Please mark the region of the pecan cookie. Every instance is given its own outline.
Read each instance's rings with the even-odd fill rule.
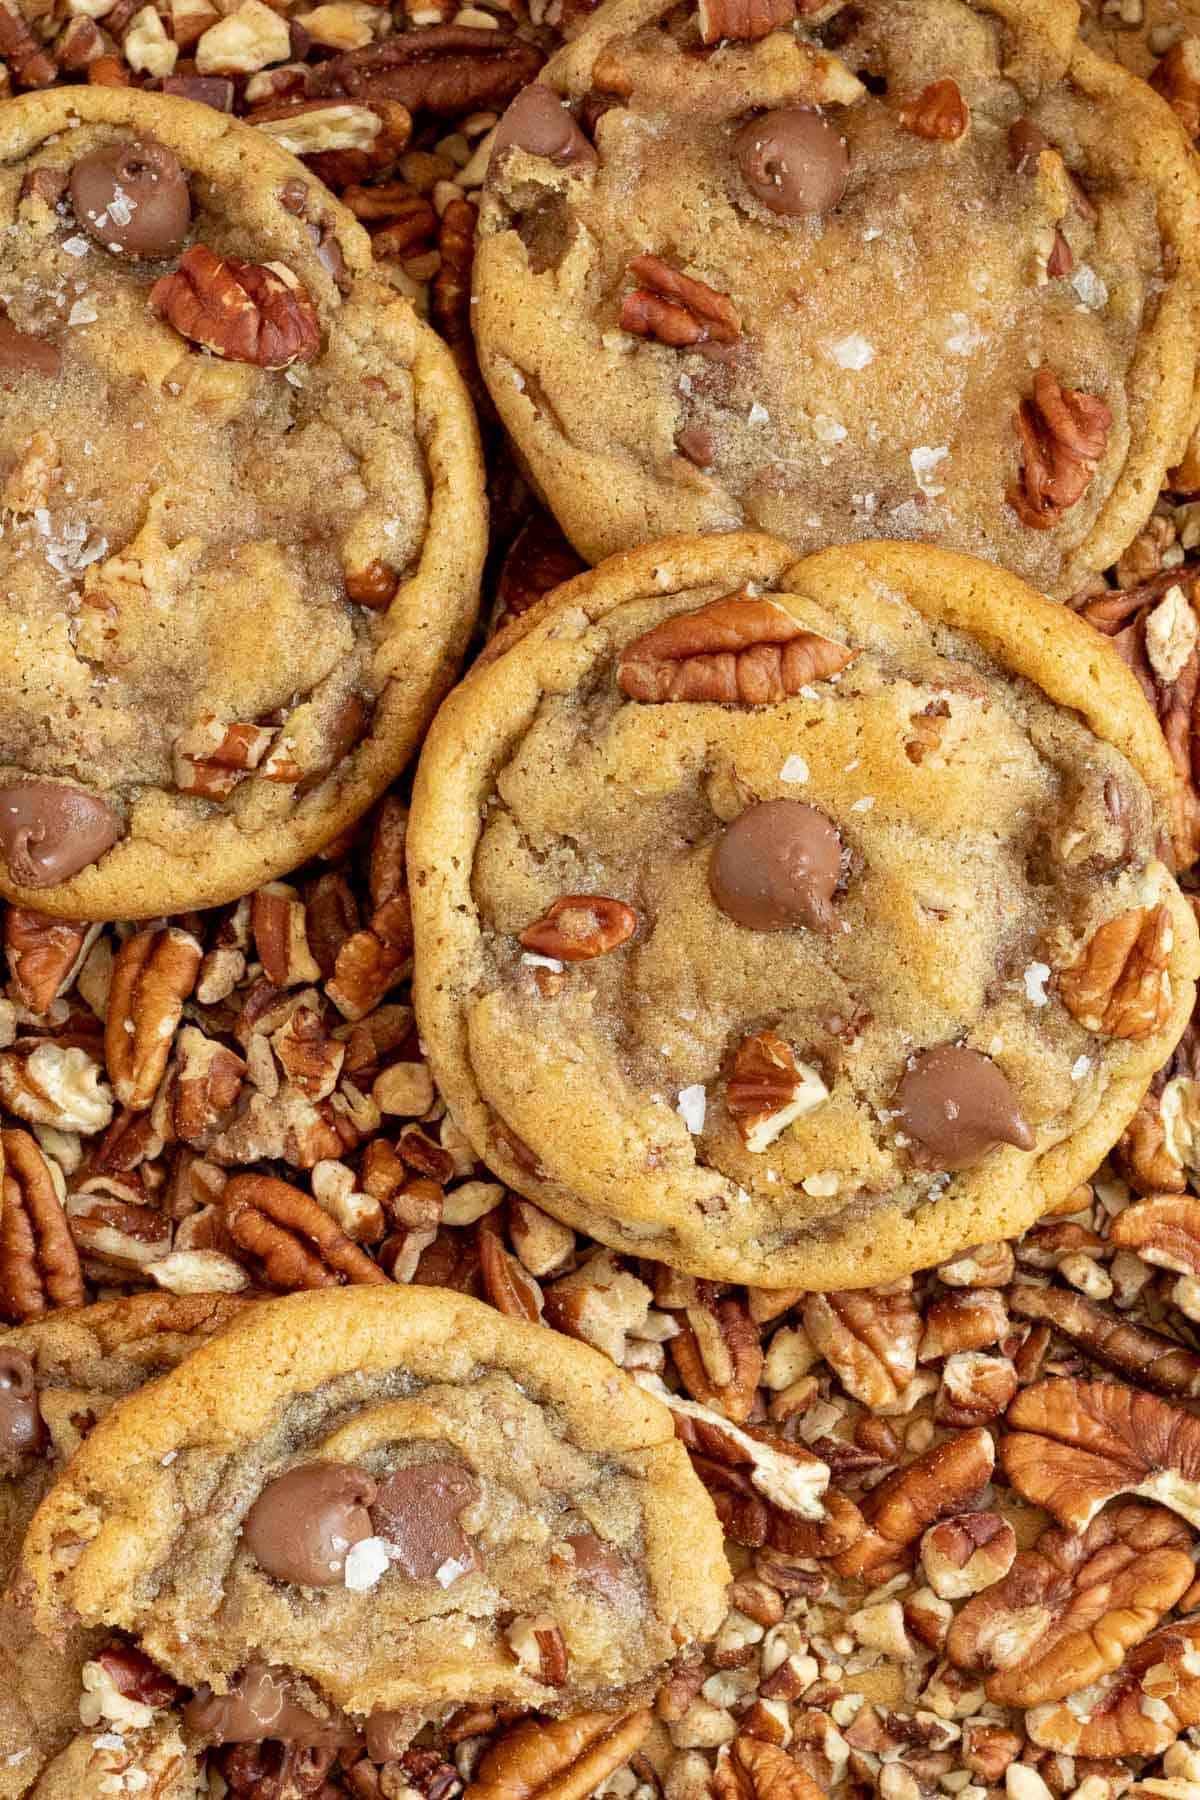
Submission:
[[[1189,1018],[1198,963],[1197,926],[1156,848],[1173,778],[1156,725],[1128,669],[1075,618],[995,568],[934,548],[881,543],[820,552],[797,563],[781,542],[749,534],[666,541],[624,554],[565,585],[508,629],[440,712],[419,764],[409,838],[418,1024],[442,1094],[479,1154],[518,1191],[608,1244],[718,1279],[828,1290],[886,1281],[968,1245],[1016,1233],[1089,1174],[1120,1131]]]
[[[182,1297],[147,1294],[45,1317],[21,1327],[0,1329],[0,1800],[14,1800],[28,1791],[49,1759],[61,1751],[80,1726],[81,1669],[104,1641],[98,1634],[75,1631],[54,1647],[32,1629],[27,1612],[6,1589],[13,1573],[24,1533],[36,1507],[91,1426],[120,1399],[181,1361],[191,1350],[231,1321],[246,1303],[220,1294]],[[106,1791],[87,1786],[78,1770],[105,1760],[90,1744],[95,1731],[67,1751],[64,1765],[82,1785],[54,1787],[48,1772],[37,1792],[88,1793]]]
[[[469,402],[447,349],[372,272],[366,234],[299,163],[263,135],[199,104],[92,86],[29,95],[6,106],[0,124],[0,214],[5,236],[0,433],[0,624],[7,650],[0,676],[0,888],[45,912],[74,918],[153,915],[229,899],[314,853],[354,820],[402,767],[455,668],[474,617],[485,531],[477,437]]]
[[[1075,40],[1075,7],[1052,0],[1036,6],[953,0],[879,0],[800,11],[711,0],[668,10],[662,0],[611,0],[514,103],[499,127],[485,189],[475,283],[475,325],[482,369],[503,419],[574,546],[591,560],[668,532],[760,526],[804,549],[872,537],[929,540],[992,558],[1059,598],[1114,560],[1143,522],[1194,421],[1200,177],[1172,111],[1141,83]]]
[[[463,1703],[512,1706],[556,1715],[623,1706],[647,1698],[681,1652],[721,1623],[727,1571],[715,1512],[674,1435],[670,1414],[595,1351],[445,1290],[383,1286],[339,1290],[263,1303],[144,1396],[134,1396],[94,1430],[40,1508],[26,1536],[22,1565],[37,1625],[51,1636],[74,1623],[122,1627],[163,1671],[193,1692],[181,1696],[183,1723],[210,1743],[265,1737],[345,1745],[393,1739],[396,1757],[426,1719],[442,1719]]]

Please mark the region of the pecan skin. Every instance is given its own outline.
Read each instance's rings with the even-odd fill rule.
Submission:
[[[845,669],[860,652],[803,629],[784,608],[770,600],[737,593],[661,623],[627,645],[621,657],[616,678],[621,692],[637,702],[699,701],[747,705],[771,705]]]
[[[910,1291],[904,1288],[897,1294],[865,1290],[808,1295],[803,1305],[803,1323],[810,1340],[831,1365],[849,1393],[872,1409],[894,1403],[915,1373],[921,1322]]]
[[[1045,363],[1035,373],[1033,395],[1020,403],[1015,422],[1021,449],[1021,474],[1006,496],[1009,504],[1026,527],[1039,530],[1053,529],[1065,513],[1082,498],[1105,451],[1112,420],[1111,407],[1099,397],[1065,387]]]
[[[519,933],[519,941],[526,950],[568,962],[589,960],[617,949],[632,938],[637,928],[637,913],[626,904],[610,897],[590,895],[566,895],[555,901],[545,913]]]
[[[763,1357],[759,1335],[742,1303],[730,1297],[709,1306],[689,1307],[679,1322],[679,1332],[670,1342],[670,1355],[686,1391],[699,1403],[716,1408],[734,1421],[749,1418],[762,1369]]]
[[[1065,1006],[1086,1029],[1121,1039],[1139,1040],[1160,1031],[1169,1015],[1171,999],[1167,973],[1173,929],[1170,909],[1162,903],[1153,907],[1130,910],[1103,924],[1094,934],[1077,963],[1059,972],[1056,987]]]
[[[261,1260],[267,1281],[286,1292],[298,1288],[313,1289],[346,1283],[387,1284],[387,1276],[309,1195],[287,1183],[265,1175],[237,1175],[228,1180],[220,1201],[226,1227],[235,1244]]]
[[[904,128],[914,135],[929,140],[949,142],[955,141],[964,135],[969,125],[969,113],[957,84],[953,79],[945,78],[930,83],[911,99],[902,103],[900,109],[900,121]]]
[[[543,1297],[539,1285],[518,1260],[508,1252],[499,1233],[486,1217],[479,1223],[478,1242],[482,1278],[486,1296],[497,1309],[506,1316],[539,1323],[543,1310]]]
[[[644,1709],[627,1715],[584,1713],[568,1719],[527,1719],[491,1745],[480,1761],[473,1783],[466,1789],[466,1800],[583,1800],[638,1749],[650,1731],[653,1716]]]
[[[1031,1710],[1026,1716],[1026,1728],[1033,1743],[1074,1756],[1094,1758],[1154,1757],[1168,1748],[1180,1732],[1200,1722],[1200,1676],[1195,1672],[1200,1648],[1200,1619],[1187,1621],[1176,1621],[1150,1635],[1130,1653],[1120,1671],[1103,1683],[1094,1704],[1082,1713],[1074,1706],[1051,1703]]]
[[[549,592],[581,572],[585,566],[573,550],[550,515],[538,510],[518,532],[506,554],[497,584],[497,630],[512,618],[522,614]]]
[[[135,1111],[150,1107],[167,1067],[173,1035],[199,972],[203,950],[195,937],[173,925],[139,930],[123,945],[114,962],[105,1030],[105,1058],[115,1093],[122,1104]]]
[[[3,1204],[0,1208],[0,1314],[17,1322],[42,1315],[55,1307],[80,1305],[86,1298],[78,1254],[49,1168],[34,1138],[23,1130],[11,1129],[0,1132],[3,1173]]]
[[[150,291],[149,306],[183,336],[222,357],[277,371],[313,359],[321,349],[320,318],[308,293],[289,271],[285,276],[272,267],[221,257],[200,243],[185,252],[176,272],[161,277]]]
[[[1183,1196],[1159,1195],[1144,1199],[1128,1207],[1112,1221],[1109,1232],[1111,1242],[1134,1253],[1155,1266],[1198,1279],[1200,1275],[1200,1200]]]
[[[622,302],[619,322],[622,329],[634,335],[655,339],[671,348],[688,348],[711,342],[724,345],[736,343],[741,331],[740,320],[728,296],[675,269],[658,257],[646,253],[629,261],[628,270],[640,284]]]

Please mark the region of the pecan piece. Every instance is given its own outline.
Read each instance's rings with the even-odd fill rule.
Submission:
[[[83,1048],[72,1044],[64,1049],[58,1040],[42,1040],[26,1053],[24,1045],[0,1054],[0,1103],[18,1117],[30,1123],[92,1135],[107,1128],[112,1118],[112,1093],[103,1082],[101,1068]]]
[[[275,729],[244,723],[220,720],[213,715],[201,719],[176,739],[172,751],[175,787],[181,792],[217,800],[225,799],[248,774],[258,767],[276,734]]]
[[[349,51],[306,70],[306,90],[310,97],[350,96],[372,106],[391,101],[413,112],[419,109],[441,116],[456,118],[481,108],[502,110],[521,88],[534,79],[545,58],[536,46],[503,31],[451,24],[397,33],[381,42]]]
[[[474,1780],[467,1789],[465,1800],[584,1800],[637,1750],[651,1730],[652,1714],[643,1710],[624,1715],[591,1712],[564,1719],[529,1718],[489,1746],[478,1766]]]
[[[787,1751],[779,1746],[743,1732],[731,1744],[720,1747],[712,1777],[712,1790],[717,1800],[824,1800],[822,1790]]]
[[[1028,528],[1051,530],[1068,510],[1082,498],[1105,451],[1113,416],[1109,405],[1099,397],[1065,387],[1045,363],[1036,371],[1032,397],[1021,401],[1015,420],[1021,447],[1021,474],[1006,496],[1009,504]]]
[[[505,1638],[517,1662],[536,1680],[547,1686],[557,1687],[565,1684],[569,1670],[569,1658],[563,1633],[552,1615],[544,1613],[535,1617],[514,1619],[505,1629]]]
[[[1160,1031],[1170,1013],[1171,997],[1168,963],[1173,941],[1173,923],[1169,907],[1161,903],[1153,907],[1132,909],[1099,926],[1076,963],[1058,973],[1057,990],[1068,1011],[1088,1030],[1116,1038],[1138,1040]]]
[[[177,1042],[177,1067],[173,1096],[172,1121],[176,1135],[186,1142],[196,1142],[216,1126],[238,1100],[246,1070],[246,1062],[232,1050],[190,1024],[180,1031]]]
[[[1160,1094],[1152,1084],[1112,1153],[1118,1169],[1137,1194],[1148,1196],[1160,1196],[1171,1193],[1182,1194],[1187,1188],[1187,1179],[1178,1144],[1168,1130],[1163,1110],[1166,1088]],[[1188,1136],[1192,1135],[1200,1119],[1199,1092],[1195,1082],[1189,1080],[1167,1085],[1176,1087],[1188,1114]]]
[[[540,1286],[519,1261],[507,1250],[499,1233],[488,1214],[480,1223],[478,1234],[481,1273],[487,1298],[505,1316],[537,1323],[541,1320],[544,1302]]]
[[[497,583],[497,629],[528,610],[538,600],[582,571],[585,566],[550,515],[538,510],[520,529],[506,554]]]
[[[762,1153],[798,1118],[814,1110],[829,1098],[829,1091],[817,1070],[808,1063],[797,1064],[793,1051],[775,1032],[768,1030],[740,1041],[725,1095],[726,1110],[735,1123],[746,1148],[754,1154]]]
[[[1180,1195],[1167,1194],[1149,1197],[1131,1205],[1113,1219],[1109,1229],[1110,1242],[1132,1252],[1151,1265],[1174,1272],[1194,1280],[1200,1280],[1200,1201]],[[1200,1386],[1170,1389],[1195,1395],[1200,1392]],[[1160,1385],[1143,1371],[1143,1377],[1153,1386]],[[1200,1359],[1193,1359],[1199,1372]]]
[[[277,988],[283,989],[319,980],[321,971],[309,948],[306,931],[306,909],[295,889],[283,882],[276,881],[267,884],[254,893],[251,915],[255,946],[268,980]]]
[[[670,1355],[684,1387],[694,1400],[718,1410],[733,1420],[745,1420],[751,1412],[764,1360],[758,1332],[742,1302],[727,1297],[710,1305],[689,1306],[679,1324],[679,1331],[669,1344]]]
[[[11,905],[5,913],[3,939],[10,977],[20,1002],[33,1013],[44,1014],[57,996],[68,988],[99,928],[87,924],[51,918]]]
[[[868,1528],[865,1536],[834,1560],[835,1571],[847,1577],[861,1576],[874,1584],[910,1562],[914,1545],[930,1525],[952,1514],[962,1512],[990,1479],[995,1459],[994,1443],[987,1429],[980,1427],[931,1447],[909,1464],[887,1477],[866,1495],[860,1506]]]
[[[930,1585],[938,1596],[947,1600],[961,1599],[989,1588],[1009,1572],[1016,1554],[1016,1540],[1012,1525],[995,1513],[979,1512],[948,1518],[934,1525],[924,1534],[921,1545],[921,1564]]]
[[[1116,1673],[1099,1681],[1084,1707],[1077,1696],[1068,1704],[1052,1703],[1029,1710],[1023,1722],[1033,1743],[1074,1756],[1093,1758],[1149,1757],[1159,1755],[1173,1743],[1180,1732],[1200,1723],[1200,1618],[1162,1627],[1136,1647]]]
[[[629,941],[637,929],[637,915],[633,908],[614,898],[591,895],[566,895],[555,901],[542,916],[520,932],[519,941],[527,951],[569,962],[588,960],[608,953]]]
[[[1060,1524],[1082,1532],[1107,1502],[1124,1491],[1159,1501],[1200,1527],[1200,1419],[1153,1396],[1111,1381],[1046,1379],[1018,1393],[1006,1417],[1010,1430],[1001,1442],[1000,1455],[1010,1481],[1025,1498],[1045,1508]]]
[[[754,41],[790,24],[795,17],[797,9],[794,0],[699,0],[698,20],[701,43],[711,45],[724,41]]]
[[[10,1129],[0,1132],[3,1174],[3,1204],[0,1208],[0,1313],[18,1323],[61,1306],[78,1306],[86,1298],[79,1260],[52,1170],[33,1137],[22,1130]]]
[[[736,342],[741,332],[740,319],[728,296],[677,270],[658,257],[646,254],[630,260],[628,271],[641,283],[622,301],[619,322],[623,330],[642,337],[653,338],[670,347],[685,348],[711,343],[726,345]]]
[[[950,77],[928,83],[917,95],[900,104],[900,122],[906,130],[921,138],[950,142],[961,138],[968,129],[970,115],[957,83]]]
[[[1003,1340],[1009,1331],[1009,1319],[1003,1296],[995,1289],[981,1287],[947,1295],[933,1302],[927,1309],[919,1349],[919,1360],[923,1362],[939,1359],[953,1354],[979,1350]]]
[[[1166,1394],[1200,1398],[1200,1357],[1174,1340],[1112,1313],[1078,1293],[1061,1289],[1030,1287],[1018,1284],[1010,1290],[1010,1304],[1016,1314],[1048,1323],[1079,1346],[1094,1360]]]
[[[271,1284],[285,1291],[300,1288],[312,1289],[348,1283],[386,1284],[387,1276],[309,1195],[285,1182],[263,1175],[238,1175],[229,1180],[219,1202],[232,1241],[261,1260],[265,1276]]]
[[[803,628],[784,608],[768,598],[736,593],[663,622],[630,643],[621,656],[617,676],[619,690],[632,700],[650,703],[669,701],[712,701],[726,704],[771,705],[842,671],[860,652]]]
[[[1200,135],[1200,40],[1191,36],[1182,38],[1170,46],[1158,62],[1149,78],[1150,85],[1165,98],[1175,112],[1188,135],[1194,139]]]
[[[985,1690],[995,1704],[1028,1707],[1072,1694],[1120,1666],[1128,1649],[1151,1633],[1184,1592],[1192,1579],[1189,1530],[1158,1507],[1126,1505],[1100,1515],[1082,1535],[1053,1526],[1043,1531],[1032,1548],[1019,1553],[1003,1581],[967,1602],[951,1624],[946,1651],[957,1668],[991,1670]]]
[[[255,265],[218,255],[199,243],[185,252],[175,273],[162,276],[150,290],[149,306],[185,337],[224,358],[276,370],[312,360],[320,351],[320,321],[314,302],[296,276],[283,265]]]
[[[53,84],[58,77],[58,69],[54,59],[38,43],[25,18],[13,0],[0,0],[0,53],[16,85],[25,88],[44,88]]]
[[[912,1298],[911,1284],[897,1285],[899,1291],[867,1290],[808,1295],[803,1305],[803,1326],[815,1347],[835,1371],[848,1393],[872,1409],[895,1403],[915,1374],[921,1322]]]
[[[203,950],[195,937],[173,925],[143,929],[128,939],[114,960],[105,1031],[105,1057],[114,1090],[122,1105],[139,1112],[150,1106],[167,1067],[172,1039],[199,972]]]

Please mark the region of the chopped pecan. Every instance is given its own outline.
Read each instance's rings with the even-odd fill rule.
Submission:
[[[1113,1153],[1114,1161],[1135,1192],[1141,1195],[1159,1195],[1185,1192],[1187,1176],[1176,1144],[1170,1140],[1162,1109],[1162,1095],[1153,1087],[1144,1095]],[[1188,1110],[1200,1125],[1200,1094],[1194,1081],[1179,1084],[1187,1089]]]
[[[179,1691],[175,1680],[134,1645],[113,1644],[97,1653],[96,1658],[121,1696],[152,1707],[166,1706],[175,1699]]]
[[[475,204],[466,198],[455,198],[447,205],[440,220],[437,244],[439,263],[430,291],[431,318],[452,350],[466,352],[463,359],[456,358],[464,376],[472,372],[471,285],[478,213]]]
[[[699,0],[698,20],[701,43],[711,45],[724,41],[754,41],[790,24],[796,16],[795,0]]]
[[[5,912],[3,940],[10,978],[21,1004],[34,1014],[44,1014],[57,996],[68,988],[99,928],[87,924],[50,918],[16,906],[9,906]]]
[[[567,1680],[569,1665],[567,1647],[561,1630],[551,1614],[542,1614],[535,1617],[514,1619],[506,1628],[505,1637],[518,1663],[536,1680],[547,1686],[563,1686]]]
[[[497,628],[525,612],[546,594],[581,572],[585,566],[550,515],[539,510],[520,528],[505,557],[497,584]]]
[[[241,1175],[230,1178],[220,1199],[226,1227],[236,1245],[260,1259],[267,1281],[283,1290],[321,1288],[345,1283],[386,1284],[387,1278],[378,1265],[362,1252],[313,1198],[285,1182],[263,1175]]]
[[[1064,513],[1081,500],[1105,451],[1113,416],[1109,405],[1099,397],[1065,387],[1046,363],[1036,370],[1032,397],[1022,400],[1015,418],[1022,453],[1020,477],[1007,494],[1008,503],[1027,527],[1044,531],[1057,525]]]
[[[306,909],[296,890],[284,882],[275,881],[255,891],[252,907],[252,924],[255,946],[267,977],[277,988],[285,988],[319,980],[321,972],[309,948],[306,930]]]
[[[864,1290],[808,1295],[803,1306],[803,1324],[811,1342],[830,1364],[848,1392],[873,1410],[896,1402],[916,1372],[917,1348],[922,1322],[913,1301],[910,1282],[889,1290]]]
[[[392,947],[371,929],[361,929],[346,938],[338,951],[333,975],[327,980],[325,992],[346,1020],[355,1021],[362,1019],[376,1007],[400,978],[409,962],[408,948]]]
[[[203,949],[195,937],[180,928],[168,925],[139,930],[125,942],[114,961],[105,1031],[105,1053],[108,1072],[119,1101],[135,1112],[150,1107],[166,1069],[174,1033],[199,972]]]
[[[172,1101],[172,1119],[176,1135],[186,1142],[197,1142],[213,1129],[238,1100],[246,1070],[246,1062],[232,1050],[190,1024],[180,1031],[176,1043],[177,1068]]]
[[[0,1131],[3,1174],[3,1204],[0,1208],[0,1310],[6,1318],[19,1322],[61,1306],[81,1305],[85,1296],[79,1261],[52,1169],[31,1135],[18,1129]]]
[[[1150,76],[1150,85],[1163,96],[1172,107],[1188,135],[1194,139],[1200,135],[1200,40],[1193,36],[1186,36],[1173,43],[1159,60]]]
[[[1018,1378],[1015,1366],[1008,1358],[971,1351],[950,1355],[944,1364],[934,1408],[934,1418],[938,1424],[960,1428],[982,1424],[1004,1413],[1017,1390]]]
[[[328,1034],[321,1016],[309,1006],[299,1006],[271,1038],[272,1048],[289,1084],[314,1103],[324,1100],[335,1091],[346,1058],[346,1046]]]
[[[150,290],[149,305],[183,336],[222,357],[276,370],[312,360],[320,351],[320,320],[313,301],[295,275],[283,265],[255,265],[218,255],[199,243],[185,252],[175,273],[162,276]]]
[[[1164,1194],[1144,1199],[1129,1206],[1112,1220],[1109,1230],[1110,1241],[1121,1248],[1134,1253],[1147,1263],[1194,1279],[1200,1279],[1200,1201],[1180,1195]],[[1167,1390],[1197,1394],[1200,1386]],[[1144,1375],[1153,1387],[1159,1385],[1148,1375]],[[1193,1360],[1200,1375],[1200,1359]]]
[[[1025,1498],[1043,1507],[1063,1525],[1082,1532],[1106,1503],[1121,1492],[1159,1501],[1200,1527],[1200,1419],[1155,1397],[1111,1381],[1047,1379],[1019,1392],[1006,1417],[1010,1430],[1002,1440],[1000,1454],[1010,1481]]]
[[[872,1489],[860,1504],[868,1528],[865,1535],[833,1561],[838,1574],[862,1577],[875,1584],[911,1561],[913,1547],[928,1527],[944,1517],[964,1511],[990,1479],[995,1459],[994,1443],[987,1429],[980,1427],[934,1445]]]
[[[792,1122],[821,1105],[830,1095],[816,1068],[806,1063],[797,1064],[792,1048],[773,1031],[767,1030],[740,1041],[725,1095],[726,1110],[734,1121],[748,1150],[755,1154],[765,1151]]]
[[[930,82],[914,97],[901,103],[899,111],[900,120],[905,129],[917,136],[931,140],[954,141],[962,137],[968,129],[970,115],[957,83],[951,77]]]
[[[651,1730],[652,1714],[643,1710],[626,1715],[591,1712],[564,1719],[528,1718],[488,1747],[468,1788],[466,1800],[584,1800],[637,1750]]]
[[[927,1580],[937,1595],[949,1601],[975,1595],[1006,1576],[1016,1555],[1016,1539],[1012,1526],[997,1514],[979,1511],[952,1517],[935,1524],[926,1531],[921,1542],[921,1561]]]
[[[546,1320],[560,1331],[589,1343],[623,1367],[629,1355],[629,1336],[645,1329],[650,1310],[651,1292],[643,1282],[618,1264],[611,1251],[599,1250],[585,1258],[577,1268],[545,1290]]]
[[[689,1306],[679,1324],[679,1331],[669,1344],[671,1358],[687,1392],[702,1405],[713,1407],[733,1420],[744,1420],[750,1416],[763,1365],[763,1355],[758,1332],[743,1304],[732,1297],[707,1305]]]
[[[637,913],[625,903],[609,897],[592,895],[566,895],[555,901],[542,916],[520,932],[519,941],[528,951],[569,962],[588,960],[606,954],[628,942],[637,929]]]
[[[1033,1743],[1074,1757],[1117,1758],[1157,1756],[1170,1747],[1180,1732],[1200,1723],[1200,1618],[1168,1624],[1135,1647],[1119,1670],[1098,1682],[1088,1694],[1086,1706],[1077,1695],[1065,1703],[1052,1703],[1030,1709],[1024,1721]]]
[[[536,75],[545,57],[534,44],[500,30],[441,24],[430,29],[399,32],[382,41],[311,66],[306,74],[309,97],[349,96],[374,106],[384,101],[397,102],[411,112],[420,109],[440,116],[460,117],[480,108],[502,109]]]
[[[482,1277],[487,1298],[506,1316],[537,1323],[541,1319],[544,1303],[540,1286],[519,1261],[506,1248],[498,1231],[492,1223],[490,1214],[480,1221],[478,1239]]]
[[[919,1361],[926,1362],[957,1353],[977,1350],[1002,1341],[1009,1331],[1009,1319],[1003,1296],[994,1289],[980,1287],[949,1294],[935,1301],[928,1307],[919,1348]]]
[[[12,1113],[29,1123],[92,1135],[107,1128],[112,1118],[112,1095],[102,1079],[102,1070],[90,1054],[81,1047],[48,1040],[38,1042],[26,1054],[23,1045],[0,1054],[0,1102]]]
[[[616,675],[621,692],[636,702],[711,701],[727,704],[758,705],[773,704],[842,671],[860,652],[803,628],[784,608],[768,598],[735,593],[688,613],[679,614],[646,632],[625,648]]]
[[[109,1177],[91,1177],[67,1198],[66,1208],[73,1240],[90,1265],[103,1264],[122,1272],[143,1272],[168,1254],[171,1247],[171,1223],[156,1206],[146,1203],[146,1196],[137,1186]]]
[[[261,762],[276,734],[275,728],[222,720],[208,715],[175,739],[172,751],[175,787],[181,792],[218,800],[226,798]]]
[[[1166,1394],[1200,1398],[1200,1357],[1172,1339],[1110,1312],[1079,1294],[1056,1288],[1041,1288],[1016,1284],[1010,1291],[1010,1305],[1019,1316],[1045,1321],[1082,1348],[1094,1360]]]
[[[1160,1030],[1169,1015],[1171,998],[1168,964],[1174,935],[1170,909],[1163,903],[1149,908],[1131,909],[1099,927],[1075,964],[1057,974],[1058,993],[1068,1010],[1087,1030],[1123,1039],[1142,1039]]]
[[[653,338],[670,347],[685,348],[711,343],[730,344],[738,340],[741,329],[740,320],[729,298],[696,278],[688,277],[654,255],[641,255],[631,260],[627,269],[641,284],[622,300],[619,322],[622,329],[638,336]]]
[[[743,1731],[732,1743],[720,1747],[712,1777],[712,1790],[717,1800],[823,1800],[822,1790],[785,1749]]]
[[[25,18],[13,0],[0,0],[0,54],[16,85],[23,88],[45,88],[54,83],[59,73],[55,61],[36,40]]]

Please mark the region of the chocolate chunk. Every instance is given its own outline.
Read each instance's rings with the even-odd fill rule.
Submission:
[[[366,1472],[351,1464],[317,1462],[295,1468],[267,1483],[250,1509],[243,1524],[243,1541],[264,1570],[281,1581],[314,1587],[339,1585],[343,1581],[348,1550],[372,1535],[372,1523],[367,1508],[376,1496],[376,1484]]]
[[[306,227],[316,247],[318,260],[340,289],[344,288],[348,279],[345,258],[336,234],[336,224],[331,213],[323,212],[317,222],[309,222]]]
[[[226,78],[194,75],[179,75],[166,78],[163,83],[163,93],[206,105],[219,112],[228,113],[233,111],[235,96],[234,82]]]
[[[738,924],[757,932],[805,927],[826,932],[836,923],[832,897],[840,877],[842,845],[837,831],[825,814],[805,803],[779,799],[751,806],[727,827],[714,849],[710,866],[710,889],[719,908]]]
[[[841,200],[849,179],[849,160],[846,145],[834,126],[813,108],[793,107],[772,110],[749,121],[737,134],[733,150],[740,173],[751,193],[774,213],[789,217],[829,211]]]
[[[8,319],[0,317],[0,371],[7,371],[55,376],[61,370],[62,356],[58,347],[45,338],[18,330]]]
[[[683,429],[676,435],[675,444],[678,451],[698,468],[710,468],[716,459],[715,444],[711,433],[703,427],[692,425]]]
[[[182,247],[191,222],[191,203],[186,179],[175,155],[166,146],[154,141],[110,145],[76,162],[70,175],[70,195],[78,223],[96,242],[130,256],[153,258],[171,255]]]
[[[955,1170],[970,1167],[998,1144],[1007,1143],[1027,1152],[1035,1147],[1035,1136],[1022,1114],[1006,1076],[989,1057],[968,1047],[944,1045],[920,1054],[901,1079],[894,1099],[904,1131],[916,1142],[922,1160],[940,1169]]]
[[[425,1581],[449,1575],[452,1579],[477,1567],[479,1559],[474,1545],[458,1523],[460,1512],[479,1497],[479,1484],[469,1470],[461,1464],[447,1460],[417,1464],[399,1469],[382,1484],[370,1511],[375,1531],[395,1548],[394,1563],[411,1579]]]
[[[397,1761],[409,1747],[422,1722],[419,1715],[398,1711],[382,1711],[371,1714],[365,1728],[365,1741],[368,1758],[373,1762],[382,1764]]]
[[[75,787],[30,779],[0,786],[0,852],[7,862],[13,881],[30,888],[50,887],[98,860],[119,836],[118,820],[104,801]]]
[[[295,216],[302,214],[306,206],[309,187],[305,181],[298,177],[291,177],[279,191],[278,200],[285,210]]]
[[[1008,134],[1008,146],[1010,159],[1015,169],[1023,174],[1035,172],[1040,154],[1051,147],[1048,139],[1028,118],[1020,117],[1010,126]]]
[[[270,1739],[290,1743],[332,1747],[353,1745],[358,1737],[347,1720],[322,1720],[287,1699],[283,1672],[273,1670],[261,1663],[249,1664],[224,1695],[216,1695],[205,1685],[181,1708],[184,1725],[211,1744],[250,1743]]]
[[[593,1532],[568,1534],[566,1541],[574,1552],[573,1573],[575,1580],[597,1590],[605,1599],[615,1601],[630,1595],[631,1571],[627,1560],[620,1551]]]
[[[517,148],[560,166],[581,166],[597,162],[597,154],[558,95],[545,84],[534,82],[518,94],[500,120],[493,143],[492,159],[496,160],[507,151]]]
[[[0,1347],[0,1475],[13,1475],[42,1448],[45,1432],[38,1406],[34,1366],[28,1357],[15,1349]]]

